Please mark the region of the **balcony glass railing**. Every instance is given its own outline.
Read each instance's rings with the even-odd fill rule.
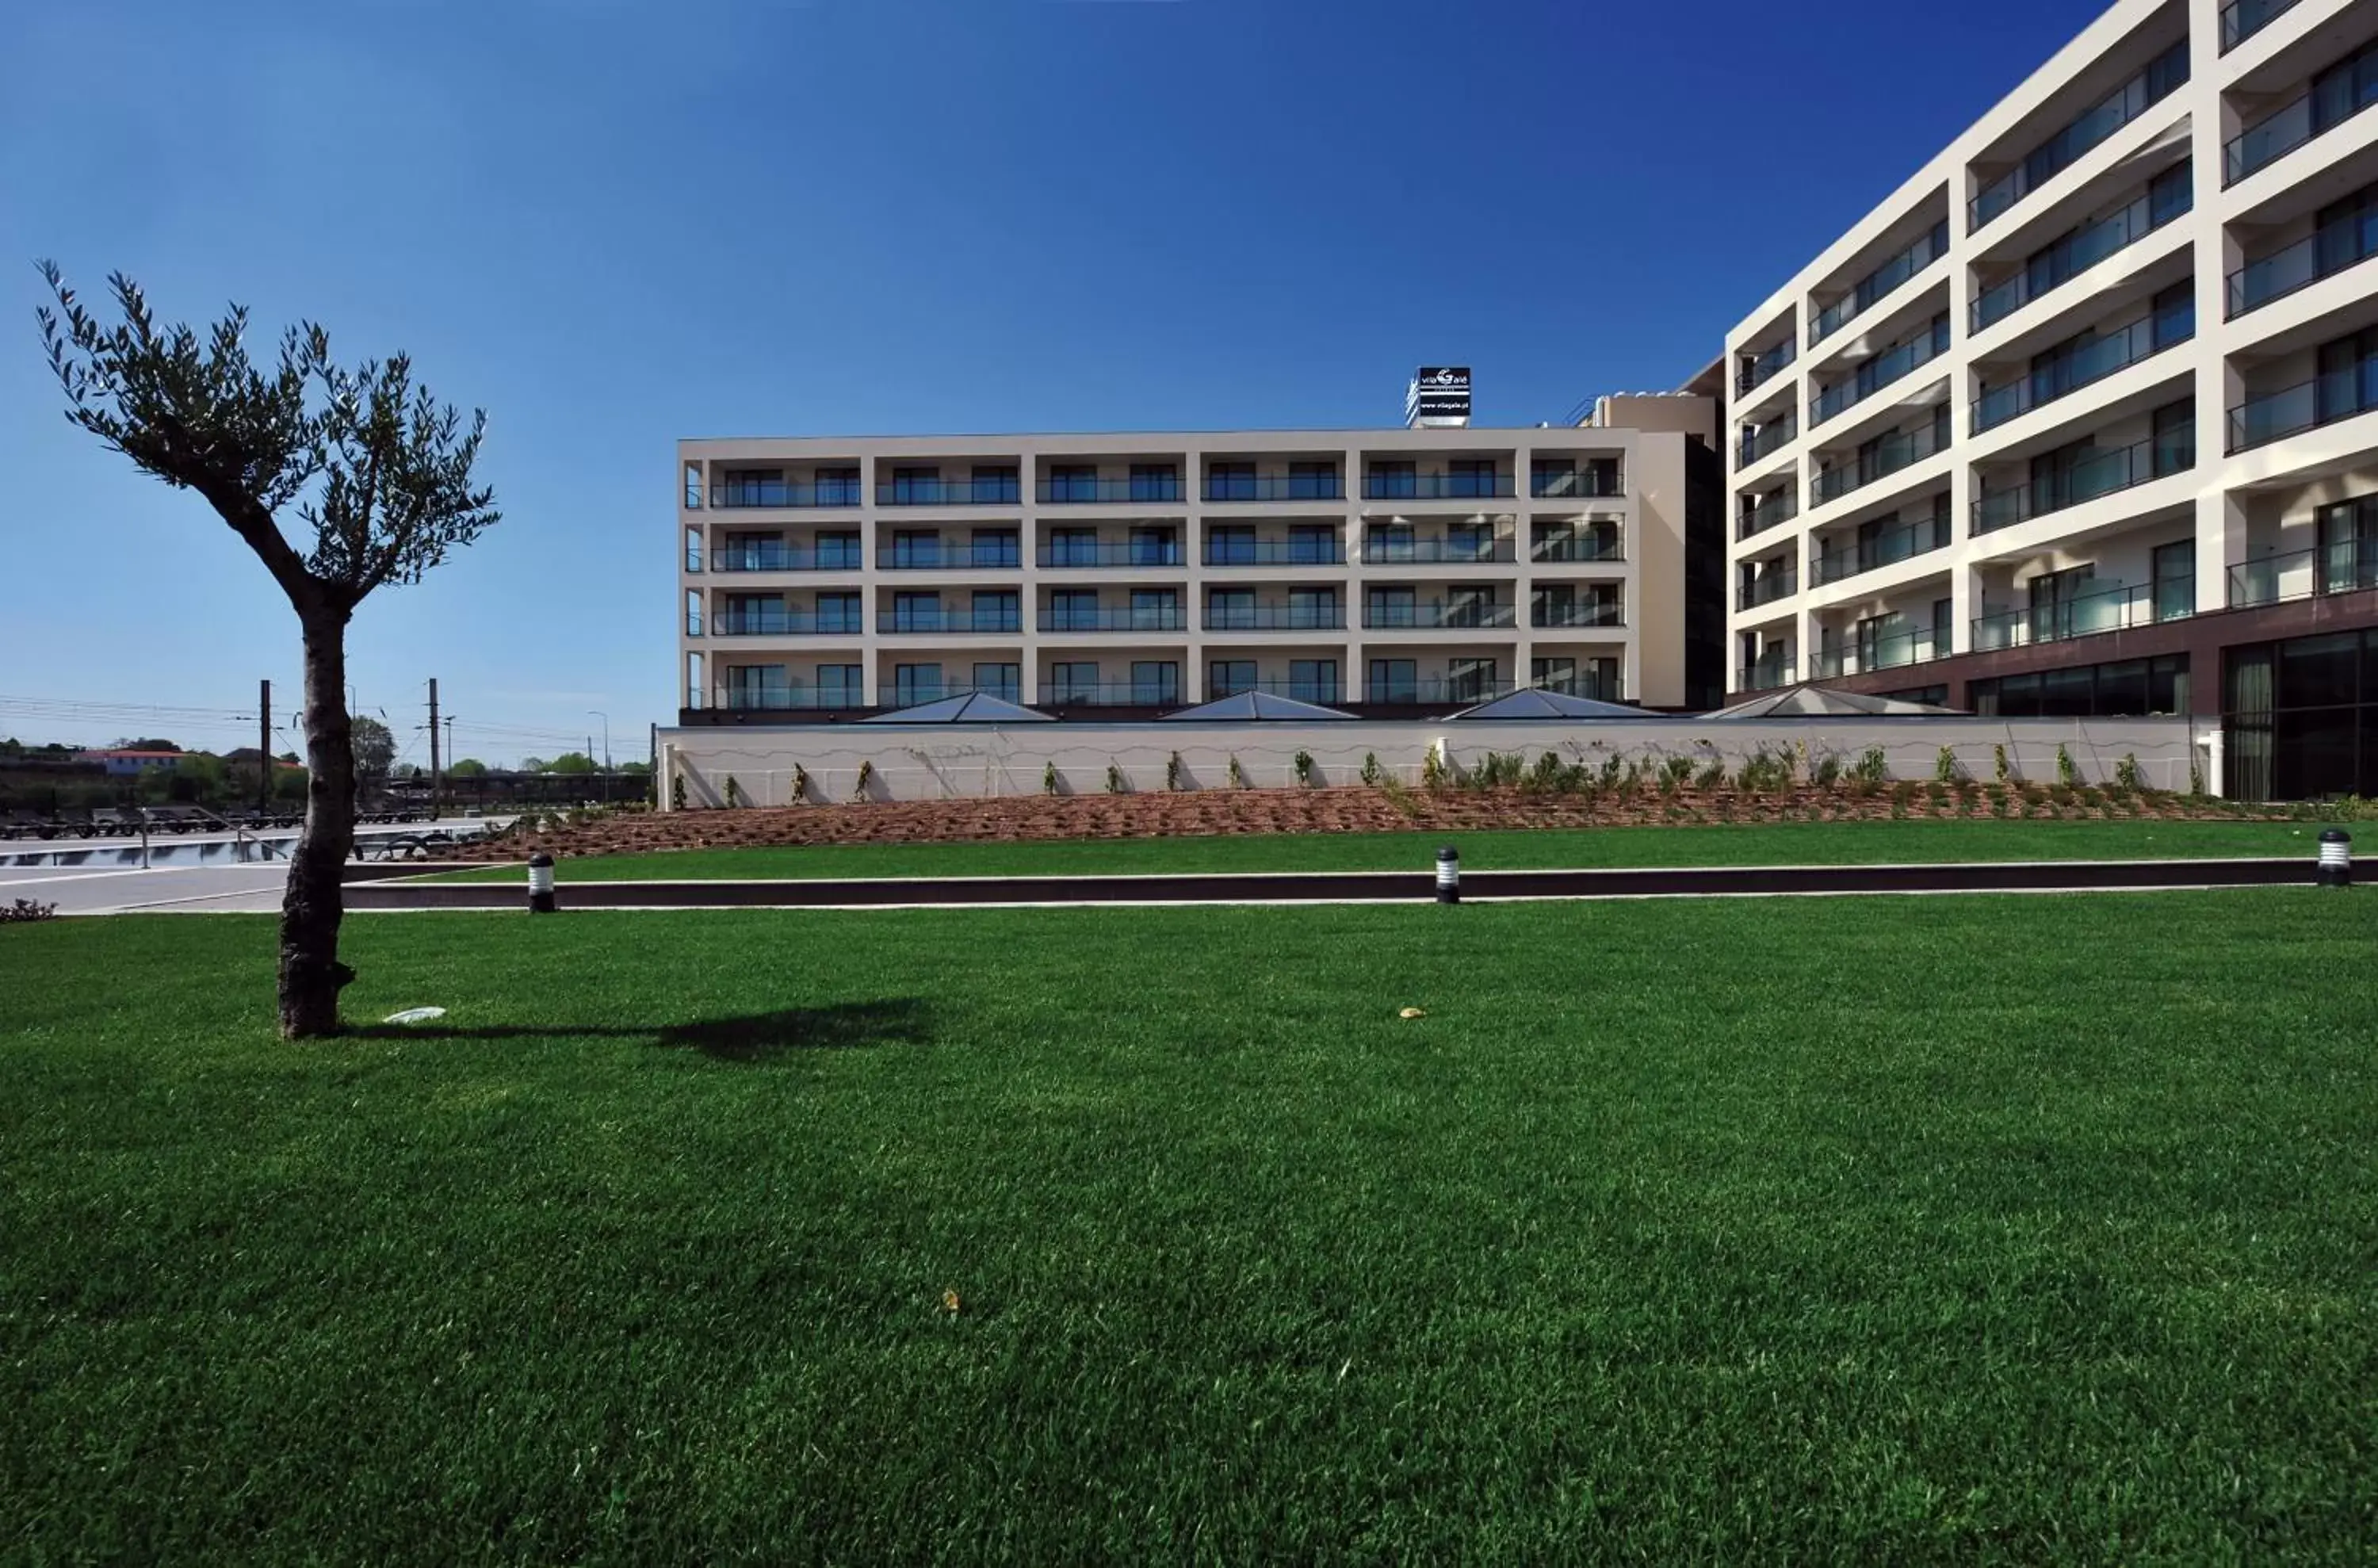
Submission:
[[[1820,470],[1812,483],[1812,505],[1822,505],[1946,450],[1949,441],[1945,425],[1937,421],[1913,430],[1895,432],[1863,447],[1850,461]]]
[[[1951,543],[1952,528],[1948,515],[1940,514],[1868,535],[1819,552],[1814,558],[1812,576],[1815,585],[1822,585],[1877,570],[1947,547]]]
[[[1249,681],[1224,681],[1208,680],[1206,700],[1212,701],[1234,695],[1255,693],[1283,696],[1298,701],[1328,706],[1347,701],[1344,684],[1334,677],[1300,680],[1267,678]]]
[[[2378,540],[2347,537],[2324,546],[2270,556],[2230,565],[2228,576],[2228,604],[2231,609],[2248,608],[2338,593],[2378,589]]]
[[[1623,476],[1614,469],[1594,469],[1578,470],[1557,469],[1533,472],[1531,476],[1530,495],[1537,499],[1603,499],[1619,497],[1625,494]]]
[[[1969,232],[1987,224],[2188,80],[2188,43],[2184,38],[2108,96],[2060,129],[2027,154],[2020,164],[1979,192],[1969,203]]]
[[[1946,657],[1952,651],[1935,628],[1927,624],[1911,624],[1893,629],[1880,629],[1856,633],[1856,640],[1848,645],[1820,650],[1812,664],[1812,678],[1820,681],[1875,670],[1898,668]]]
[[[1186,615],[1178,605],[1073,609],[1046,607],[1039,612],[1038,629],[1042,632],[1070,633],[1087,632],[1177,632],[1186,628]]]
[[[1811,403],[1809,424],[1812,428],[1832,418],[1946,352],[1950,344],[1947,319],[1939,317],[1922,334],[1904,341],[1872,359],[1859,365],[1853,375],[1822,390]]]
[[[883,506],[1015,505],[1020,502],[1020,485],[1013,476],[1002,478],[955,479],[907,478],[878,484],[876,501]]]
[[[877,629],[880,633],[901,634],[999,634],[1021,632],[1020,609],[1013,606],[1003,609],[898,609],[878,615]]]
[[[1563,602],[1555,601],[1533,603],[1531,608],[1530,626],[1542,629],[1621,629],[1626,625],[1623,601],[1615,599]]]
[[[1736,669],[1734,691],[1742,692],[1757,692],[1773,689],[1794,683],[1796,677],[1796,665],[1790,658],[1762,658]]]
[[[1749,393],[1795,362],[1798,349],[1795,339],[1788,337],[1743,364],[1737,375],[1736,385],[1737,395]]]
[[[1310,538],[1235,538],[1211,536],[1206,541],[1202,563],[1210,567],[1294,565],[1342,565],[1345,561],[1343,540],[1334,536]]]
[[[876,565],[883,570],[1015,570],[1020,566],[1020,544],[1012,538],[1001,542],[959,540],[896,542],[877,547]]]
[[[726,482],[711,486],[709,505],[715,509],[854,507],[861,503],[861,487],[857,479],[809,483],[775,480]]]
[[[1507,475],[1375,472],[1364,475],[1363,498],[1369,500],[1452,500],[1508,498],[1515,496],[1515,480]]]
[[[2372,358],[2274,392],[2252,398],[2228,412],[2228,452],[2232,454],[2378,408],[2378,358]]]
[[[732,608],[717,611],[710,620],[711,636],[810,635],[858,635],[863,632],[863,619],[856,612],[831,611],[822,614],[813,611],[787,609]]]
[[[859,691],[846,688],[772,686],[719,687],[713,692],[713,707],[729,711],[811,711],[856,710],[864,706]]]
[[[2051,607],[2004,611],[1982,616],[1973,621],[1973,651],[1982,652],[2063,640],[2145,626],[2184,618],[2194,613],[2193,576],[2168,577],[2156,585],[2119,586],[2063,600]]]
[[[2092,338],[2016,380],[1985,390],[1972,404],[1971,429],[1976,435],[2083,389],[2193,336],[2193,306],[2184,304],[2136,320],[2110,333]]]
[[[2220,49],[2226,54],[2295,6],[2299,0],[2232,0],[2219,12]]]
[[[1177,504],[1183,497],[1178,476],[1149,476],[1124,478],[1063,477],[1039,480],[1036,486],[1036,500],[1044,504],[1081,504],[1103,502],[1131,502],[1147,504]]]
[[[1362,560],[1364,564],[1435,563],[1510,563],[1516,560],[1514,540],[1507,537],[1470,538],[1456,537],[1411,537],[1367,535],[1362,542]]]
[[[2143,195],[2118,212],[2059,241],[2044,262],[2037,258],[2012,277],[1976,297],[1971,307],[1971,330],[1980,332],[2029,303],[2050,293],[2111,256],[2134,244],[2192,209],[2192,187],[2184,180],[2176,182],[2160,202]]]
[[[1799,508],[1797,489],[1789,485],[1771,493],[1740,515],[1737,526],[1737,539],[1747,538],[1796,517]]]
[[[2305,93],[2264,116],[2227,143],[2224,150],[2224,186],[2235,184],[2358,115],[2378,100],[2378,44],[2372,44],[2321,72]]]
[[[1458,601],[1374,601],[1365,604],[1362,624],[1366,628],[1404,629],[1466,629],[1507,628],[1515,624],[1515,607],[1507,602]]]
[[[1186,706],[1176,672],[1171,679],[1113,682],[1046,682],[1039,685],[1037,706],[1047,707],[1088,706],[1177,707]]]
[[[1529,558],[1531,561],[1549,563],[1586,563],[1624,561],[1623,539],[1615,532],[1608,533],[1539,537],[1531,543]]]
[[[2378,206],[2328,223],[2309,236],[2248,263],[2227,279],[2227,313],[2232,319],[2301,289],[2378,254]]]
[[[1048,569],[1124,568],[1157,569],[1182,568],[1185,563],[1185,551],[1177,540],[1149,541],[1075,541],[1059,540],[1040,543],[1036,549],[1036,565]]]
[[[1798,591],[1797,574],[1793,564],[1789,561],[1737,585],[1736,606],[1738,610],[1746,610],[1762,606],[1791,596]]]
[[[2192,424],[2123,447],[2084,455],[2060,471],[1977,497],[1972,503],[1971,533],[1977,536],[2086,503],[2090,501],[2192,469],[2195,457]]]
[[[1341,630],[1346,626],[1343,605],[1308,606],[1285,605],[1219,606],[1208,604],[1202,618],[1205,631],[1261,631],[1282,630],[1307,631]]]
[[[721,546],[711,553],[711,570],[721,573],[746,573],[792,571],[858,571],[863,567],[863,555],[856,540],[846,543],[820,544],[814,547],[776,543]]]
[[[1509,694],[1515,688],[1509,681],[1471,677],[1431,677],[1404,680],[1383,678],[1365,681],[1363,701],[1372,704],[1399,705],[1454,704],[1472,705]]]
[[[1741,436],[1738,466],[1747,466],[1760,460],[1792,441],[1798,435],[1798,420],[1796,409],[1753,430],[1745,430]]]
[[[1339,475],[1239,475],[1208,473],[1203,487],[1203,500],[1212,502],[1296,501],[1339,501],[1344,496]]]
[[[1945,219],[1911,244],[1887,259],[1855,284],[1851,292],[1819,314],[1809,329],[1809,344],[1813,347],[1948,253],[1949,229]]]

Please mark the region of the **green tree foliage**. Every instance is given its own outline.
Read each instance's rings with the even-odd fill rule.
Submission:
[[[463,758],[456,761],[445,769],[448,776],[456,778],[483,777],[490,771],[485,763],[476,758]]]

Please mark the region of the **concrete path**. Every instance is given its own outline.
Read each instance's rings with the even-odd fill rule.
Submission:
[[[148,869],[103,867],[19,867],[0,869],[0,904],[22,899],[55,906],[61,915],[91,915],[133,912],[271,912],[279,910],[288,870],[284,863],[263,863]]]

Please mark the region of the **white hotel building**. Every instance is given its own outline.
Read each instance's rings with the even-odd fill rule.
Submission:
[[[2378,785],[2378,0],[2122,0],[1726,334],[1723,374],[1696,384],[1727,399],[1729,688],[1738,693],[1812,680],[2015,717],[2187,712],[2222,723],[2229,792],[2280,797]]]
[[[1585,427],[1071,435],[691,440],[681,442],[682,725],[830,722],[980,690],[1068,718],[1130,719],[1255,689],[1378,718],[1446,711],[1526,685],[1668,706],[1706,705],[1721,694],[1723,480],[1711,400],[1680,394],[1603,400]],[[1701,654],[1687,659],[1688,490],[1702,538]]]

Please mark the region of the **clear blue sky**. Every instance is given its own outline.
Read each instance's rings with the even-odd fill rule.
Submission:
[[[1937,6],[1903,0],[1618,5],[1555,0],[973,0],[962,4],[384,0],[302,6],[78,3],[12,10],[0,75],[0,735],[99,741],[146,730],[193,744],[239,744],[240,726],[99,713],[70,722],[6,704],[26,697],[246,711],[267,675],[284,711],[297,700],[294,621],[260,566],[197,499],[145,479],[64,421],[35,339],[36,257],[54,257],[90,295],[120,267],[174,318],[246,302],[269,335],[300,315],[323,321],[346,359],[405,349],[439,395],[491,414],[484,466],[507,519],[424,584],[367,601],[350,641],[360,707],[386,713],[416,759],[424,680],[437,674],[467,755],[552,754],[608,713],[614,752],[634,757],[675,702],[675,439],[692,435],[1390,425],[1415,363],[1472,364],[1481,424],[1532,424],[1598,391],[1671,388],[1714,356],[1723,331],[2086,23],[2096,7],[2065,0]]]

